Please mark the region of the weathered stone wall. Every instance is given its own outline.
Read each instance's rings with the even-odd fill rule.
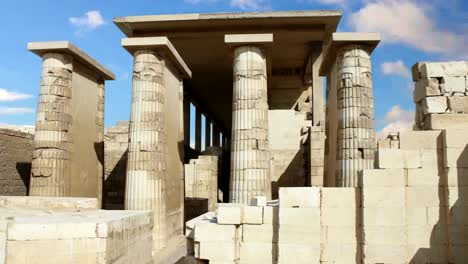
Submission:
[[[463,128],[468,120],[468,61],[460,61],[458,62],[442,62],[438,63],[432,62],[423,62],[417,63],[412,67],[413,79],[415,81],[414,100],[416,107],[416,114],[415,118],[416,128],[421,130],[434,129],[445,129],[448,125],[451,127],[457,126]]]
[[[116,125],[107,129],[104,139],[105,139],[105,165],[104,182],[103,205],[104,209],[124,209],[125,182],[126,182],[127,157],[128,147],[128,138],[129,126],[128,122],[123,121],[119,121]]]
[[[33,135],[27,133],[6,129],[0,129],[0,195],[7,195],[24,196],[28,194],[31,165],[33,146]]]
[[[185,198],[204,198],[208,199],[208,211],[214,211],[216,207],[218,194],[218,156],[199,155],[198,159],[193,159],[189,161],[189,164],[185,164]]]

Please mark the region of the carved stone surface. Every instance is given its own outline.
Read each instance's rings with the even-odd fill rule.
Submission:
[[[164,77],[164,61],[159,53],[149,50],[142,50],[134,53],[133,87],[132,94],[132,104],[129,133],[129,143],[125,200],[125,210],[152,210],[154,214],[153,251],[164,248],[166,237],[165,233],[166,211],[165,201],[166,197],[165,177],[166,173],[166,154],[167,150],[164,114],[165,108],[164,92],[165,88]]]
[[[336,185],[343,187],[356,187],[358,174],[360,170],[373,168],[376,145],[374,126],[374,112],[372,78],[370,56],[365,47],[360,45],[347,45],[340,48],[337,52],[338,82],[337,92],[338,102],[338,122],[337,159]]]
[[[248,203],[250,199],[256,196],[264,196],[271,197],[271,184],[269,166],[268,119],[267,82],[266,59],[262,49],[252,46],[243,46],[235,49],[234,53],[234,77],[233,110],[232,133],[231,156],[231,169],[230,202],[239,203]]]
[[[72,59],[69,55],[54,53],[43,54],[42,74],[36,125],[35,138],[35,148],[33,154],[30,188],[30,196],[64,196],[66,192],[65,187],[65,180],[67,169],[70,165],[70,154],[73,143],[70,132],[70,128],[72,123],[71,106],[72,88],[71,90],[72,72]]]

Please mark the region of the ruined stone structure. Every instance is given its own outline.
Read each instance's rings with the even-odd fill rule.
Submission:
[[[28,133],[6,129],[0,129],[0,195],[7,195],[24,196],[28,195],[29,183],[31,167],[31,163],[33,148],[33,135]]]
[[[34,141],[34,148],[31,172],[30,195],[35,196],[47,196],[96,197],[101,203],[104,153],[104,81],[114,79],[114,75],[86,54],[68,42],[37,42],[28,44],[28,49],[43,58],[41,82]]]
[[[128,38],[122,39],[122,45],[133,58],[131,114],[128,122],[119,122],[104,133],[104,81],[113,79],[114,75],[69,42],[29,43],[29,49],[44,58],[34,143],[29,136],[0,130],[0,166],[0,179],[8,184],[5,195],[26,195],[27,189],[15,187],[20,178],[27,183],[16,164],[31,162],[30,197],[0,197],[0,263],[125,263],[296,263],[464,263],[468,257],[468,196],[468,128],[467,124],[468,62],[418,63],[412,68],[415,85],[416,120],[414,131],[392,133],[385,139],[377,140],[374,125],[374,105],[371,57],[380,40],[379,33],[335,33],[341,17],[340,11],[305,11],[231,14],[192,14],[120,17],[113,20]],[[43,197],[39,196],[91,197],[86,198]]]

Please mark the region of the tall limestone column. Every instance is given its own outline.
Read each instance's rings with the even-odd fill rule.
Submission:
[[[125,210],[152,210],[154,214],[153,253],[165,247],[167,239],[166,228],[166,203],[167,195],[166,191],[167,151],[167,130],[165,116],[169,106],[165,102],[165,90],[176,87],[167,87],[165,73],[169,66],[183,68],[185,76],[191,74],[183,62],[178,61],[180,57],[166,37],[156,37],[154,38],[131,38],[122,40],[122,44],[134,57],[132,96],[132,104],[129,133],[129,146],[127,168],[127,178],[125,194]],[[175,62],[182,65],[169,65]]]
[[[358,174],[364,169],[374,169],[374,157],[377,146],[374,125],[374,106],[371,63],[370,55],[381,39],[378,33],[333,33],[331,43],[326,53],[325,63],[333,61],[332,71],[334,75],[332,79],[336,80],[336,83],[332,83],[332,89],[336,89],[337,131],[336,156],[336,187],[358,187]]]
[[[30,196],[66,196],[66,175],[69,171],[70,165],[70,153],[73,144],[71,138],[72,117],[71,110],[73,57],[67,54],[61,53],[47,53],[42,56],[43,61],[42,66],[41,85],[37,112],[36,127],[34,141],[35,148],[33,154],[30,187]]]
[[[233,85],[233,103],[231,153],[230,203],[249,203],[250,199],[256,196],[264,196],[271,197],[271,184],[269,162],[268,121],[267,71],[267,61],[264,47],[261,46],[273,42],[273,34],[253,34],[251,35],[225,35],[225,42],[234,46]]]

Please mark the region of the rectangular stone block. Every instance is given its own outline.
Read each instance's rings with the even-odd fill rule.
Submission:
[[[312,225],[306,228],[302,226],[288,225],[283,224],[279,225],[277,230],[278,234],[278,242],[281,243],[305,244],[320,244],[321,238],[321,227],[318,225]]]
[[[322,243],[335,244],[355,244],[362,243],[362,238],[361,229],[359,228],[349,226],[345,227],[335,226],[330,226],[322,225],[321,229],[322,233]]]
[[[436,186],[423,186],[419,187],[406,187],[406,192],[407,208],[430,207],[445,206],[444,198],[445,196],[445,188]]]
[[[314,187],[281,187],[279,190],[279,204],[280,208],[284,207],[284,208],[288,207],[289,208],[295,207],[306,208],[315,208],[320,207],[320,188]]]
[[[402,246],[406,245],[406,226],[371,226],[373,227],[364,226],[363,231],[364,244],[369,245],[393,245],[391,246],[397,245]]]
[[[360,263],[362,256],[360,248],[361,246],[357,244],[322,244],[321,262],[326,264],[330,263],[339,264],[351,264],[355,263],[356,264]]]
[[[444,166],[444,150],[445,149],[442,148],[438,149],[420,149],[421,153],[421,156],[422,168],[429,170],[436,171],[440,173],[443,170]]]
[[[442,135],[443,137],[443,143],[445,148],[467,148],[468,144],[468,128],[464,128],[466,129],[448,129],[444,130]]]
[[[288,225],[305,227],[320,226],[320,208],[279,208],[279,225]]]
[[[468,148],[446,148],[444,154],[444,164],[446,168],[468,168]]]
[[[460,93],[464,94],[465,92],[465,76],[457,77],[446,76],[442,78],[440,85],[440,86],[442,93],[446,94],[447,93]]]
[[[246,263],[246,261],[253,263],[275,263],[272,261],[276,260],[277,250],[277,245],[273,243],[248,242],[247,242],[240,242],[240,253],[239,257],[240,261]]]
[[[446,246],[432,246],[428,248],[424,248],[417,245],[407,245],[407,251],[408,263],[448,263],[447,252],[448,251]]]
[[[362,208],[377,208],[400,207],[405,207],[406,202],[405,191],[405,187],[369,187],[371,188],[364,187],[362,190]]]
[[[405,174],[403,169],[367,169],[362,171],[360,183],[360,187],[364,187],[368,188],[373,187],[402,187],[406,186],[406,179]]]
[[[423,149],[433,149],[442,148],[443,146],[442,131],[402,131],[399,133],[400,145],[400,149],[412,150]]]
[[[312,245],[290,244],[278,243],[278,264],[291,264],[292,262],[296,264],[319,263],[320,261],[320,245]]]
[[[239,204],[223,204],[219,203],[218,205],[217,203],[217,224],[237,225],[241,224],[242,221],[242,217],[243,205]]]
[[[466,129],[466,124],[468,121],[468,114],[449,114],[430,114],[425,117],[425,130],[442,130],[451,128],[454,129]]]
[[[442,168],[439,176],[439,170],[436,168],[422,168],[420,169],[408,169],[408,181],[407,186],[411,187],[428,186],[444,186],[445,182],[446,176],[443,168]]]
[[[402,226],[406,224],[406,213],[405,207],[390,207],[386,208],[362,208],[363,215],[363,219],[362,219],[364,226],[368,227],[379,226]]]
[[[420,168],[422,165],[421,158],[421,154],[419,150],[414,150],[392,149],[379,149],[378,151],[377,160],[378,168],[384,169],[409,168]]]
[[[255,206],[244,206],[243,208],[242,223],[245,224],[263,224],[263,207]]]
[[[418,102],[423,99],[427,97],[434,96],[440,96],[441,92],[439,84],[439,80],[435,78],[424,78],[415,82],[415,87],[413,95],[413,98],[414,102]]]
[[[468,199],[465,197],[468,197],[468,187],[464,186],[459,186],[457,187],[449,187],[446,189],[447,193],[448,201],[448,205],[451,207],[468,207]]]
[[[429,248],[433,246],[440,246],[447,245],[447,227],[439,225],[428,225],[424,226],[408,226],[406,231],[407,235],[407,245],[417,245],[423,248]]]
[[[447,180],[448,186],[452,187],[463,186],[463,187],[468,186],[468,168],[446,168],[445,173],[447,176]]]
[[[228,242],[212,241],[210,242],[203,242],[199,243],[199,258],[208,260],[213,261],[234,261],[236,258],[236,246],[235,242]]]
[[[389,263],[406,263],[406,246],[402,245],[366,245],[365,243],[363,251],[363,264]]]
[[[448,108],[447,99],[447,97],[443,96],[438,96],[434,97],[427,97],[422,100],[422,107],[424,115],[431,114],[441,114],[446,112]]]
[[[322,225],[333,226],[354,226],[357,224],[356,219],[359,214],[359,208],[338,208],[324,207],[321,211],[321,217]]]
[[[321,208],[330,207],[341,207],[354,208],[360,206],[360,189],[356,188],[351,188],[331,187],[321,188]]]
[[[236,227],[233,225],[221,225],[214,223],[203,223],[195,225],[194,233],[194,240],[198,242],[213,241],[235,241]]]
[[[468,113],[468,96],[449,96],[448,98],[447,96],[448,102],[448,109],[449,109],[451,113]]]
[[[458,77],[467,75],[467,63],[464,61],[454,61],[450,62],[425,62],[421,65],[420,69],[421,73],[421,77],[432,78],[439,78],[448,76],[449,77]]]
[[[278,240],[278,229],[279,229],[278,225],[267,224],[259,225],[251,225],[246,224],[242,225],[242,241],[247,242],[270,242],[268,243],[277,242]]]

